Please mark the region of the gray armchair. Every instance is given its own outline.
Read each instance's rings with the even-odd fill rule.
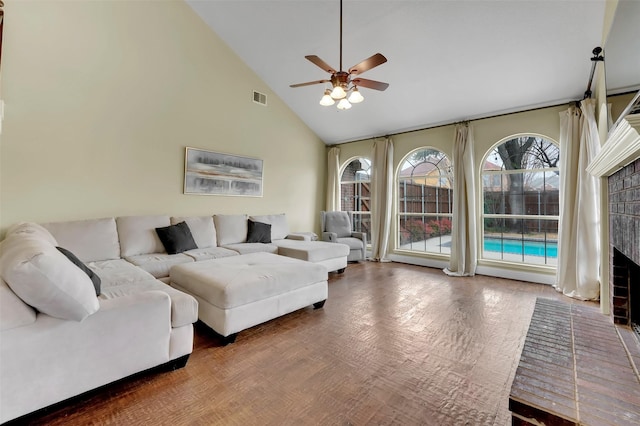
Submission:
[[[344,244],[350,246],[350,252],[347,260],[353,262],[366,259],[366,251],[367,241],[366,234],[362,232],[352,232],[352,219],[349,213],[342,211],[335,211],[329,212],[321,211],[321,237],[322,241],[333,242]]]

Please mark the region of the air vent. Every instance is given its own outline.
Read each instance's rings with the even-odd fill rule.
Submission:
[[[253,91],[253,101],[258,104],[265,106],[267,105],[267,95],[256,91]]]

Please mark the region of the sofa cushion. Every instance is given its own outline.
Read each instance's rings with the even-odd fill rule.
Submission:
[[[191,257],[196,261],[208,260],[212,259],[239,255],[240,254],[236,251],[221,247],[210,247],[206,248],[199,248],[182,253]]]
[[[248,219],[248,228],[247,243],[271,243],[271,225],[266,223],[258,222]]]
[[[6,233],[7,238],[12,235],[30,236],[36,238],[40,238],[45,240],[55,246],[59,244],[58,243],[54,236],[45,228],[37,223],[27,222],[19,222],[9,227]]]
[[[169,271],[171,267],[178,264],[194,262],[193,258],[182,253],[176,254],[154,253],[152,254],[145,254],[125,257],[126,260],[148,272],[156,278],[163,278],[169,276]]]
[[[109,286],[130,284],[142,281],[154,280],[154,276],[142,269],[123,259],[89,262],[86,265],[101,277],[101,291],[104,292],[104,289]]]
[[[347,245],[352,250],[361,250],[363,247],[363,241],[360,239],[352,237],[345,237],[341,238],[338,238],[338,243]]]
[[[212,216],[188,216],[186,217],[171,217],[169,222],[173,225],[184,221],[188,225],[192,235],[198,248],[216,247],[217,244],[216,239],[216,232]]]
[[[92,270],[86,266],[83,262],[78,259],[73,253],[66,249],[61,247],[56,247],[61,253],[65,255],[70,261],[84,272],[91,280],[95,290],[96,296],[100,296],[101,281],[100,277]]]
[[[188,225],[184,221],[177,224],[155,229],[165,249],[168,254],[176,254],[184,252],[184,251],[198,248],[195,242]]]
[[[42,224],[55,238],[57,243],[53,245],[64,247],[74,253],[81,261],[86,262],[101,260],[120,259],[120,246],[116,222],[114,218],[97,219],[61,222],[54,222]]]
[[[248,231],[247,215],[240,214],[238,215],[214,215],[214,221],[217,237],[217,245],[221,246],[246,242]]]
[[[155,230],[156,228],[170,226],[170,220],[168,216],[127,216],[125,217],[118,217],[116,221],[118,233],[120,239],[121,253],[121,257],[125,258],[131,256],[153,253],[165,253],[164,247]]]
[[[99,309],[99,305],[92,282],[86,274],[71,262],[48,241],[34,238],[25,238],[15,235],[5,239],[2,244],[2,254],[0,258],[0,270],[3,278],[15,293],[27,304],[48,315],[58,318],[79,321],[94,313]]]
[[[242,255],[245,254],[255,253],[259,253],[263,252],[277,254],[278,250],[277,246],[273,244],[257,243],[241,243],[237,244],[230,244],[223,247],[234,251]]]
[[[0,279],[0,331],[12,329],[33,323],[36,319],[36,314],[33,308],[22,301],[8,286],[4,280]]]
[[[158,290],[168,294],[171,300],[171,326],[175,328],[191,324],[197,321],[198,317],[198,301],[191,296],[155,279],[150,279],[131,283],[121,283],[117,284],[111,283],[104,288],[101,297],[103,299],[113,299],[132,294],[153,290]]]
[[[290,232],[286,217],[284,213],[283,214],[250,216],[249,219],[259,222],[265,223],[271,225],[271,240],[283,239],[287,237]]]
[[[337,234],[337,237],[351,237],[351,226],[349,220],[348,214],[341,212],[328,212],[325,216],[325,230],[328,232],[332,232]]]

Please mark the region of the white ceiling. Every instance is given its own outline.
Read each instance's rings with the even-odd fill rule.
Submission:
[[[365,101],[346,111],[317,104],[327,84],[290,88],[290,84],[329,78],[329,74],[305,59],[305,55],[316,55],[339,70],[339,0],[187,0],[193,9],[286,104],[328,145],[561,103],[582,98],[588,82],[593,48],[601,44],[605,9],[605,0],[443,0],[439,1],[377,0],[343,0],[343,71],[377,52],[387,56],[388,62],[362,74],[363,78],[387,82],[391,86],[383,92],[362,88]],[[607,56],[607,80],[609,88],[640,88],[640,0],[620,0],[626,11],[615,19],[614,33],[618,30],[616,47],[611,46],[611,53],[622,66],[613,69]],[[624,47],[628,41],[634,43],[633,47]]]

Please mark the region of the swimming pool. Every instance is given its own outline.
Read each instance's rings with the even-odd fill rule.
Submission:
[[[548,241],[546,243],[543,241],[498,239],[494,238],[484,238],[484,251],[499,252],[514,254],[537,256],[552,258],[557,258],[557,243]]]

